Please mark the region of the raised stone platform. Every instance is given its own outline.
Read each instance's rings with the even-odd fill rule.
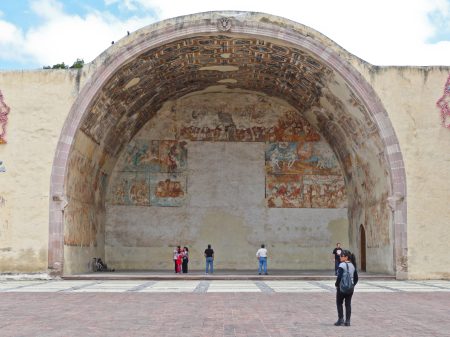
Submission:
[[[312,270],[308,271],[288,270],[277,270],[269,271],[269,275],[258,275],[257,271],[253,270],[218,270],[211,274],[206,274],[202,271],[196,270],[192,271],[187,274],[176,274],[165,270],[154,271],[156,270],[141,271],[126,271],[100,272],[69,275],[63,275],[62,278],[68,280],[332,280],[336,278],[332,270]],[[359,272],[359,278],[365,280],[395,280],[395,276],[386,274]]]

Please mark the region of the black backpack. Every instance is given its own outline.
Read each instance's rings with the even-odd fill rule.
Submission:
[[[344,270],[342,277],[340,281],[339,289],[342,294],[347,294],[351,293],[354,289],[354,285],[352,280],[352,276],[349,271],[348,265],[349,264],[345,263],[346,267],[346,270]]]

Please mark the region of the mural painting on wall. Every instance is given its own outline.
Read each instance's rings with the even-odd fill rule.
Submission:
[[[0,144],[5,144],[7,143],[6,138],[6,129],[8,118],[7,118],[10,111],[10,108],[8,107],[4,101],[4,98],[2,93],[0,90]]]
[[[266,178],[266,198],[268,207],[273,208],[341,208],[346,207],[346,200],[345,185],[341,176],[300,175],[268,175]]]
[[[164,174],[154,174],[150,176],[151,201],[151,205],[158,206],[166,206],[171,207],[178,206],[182,206],[184,203],[186,195],[186,176],[182,175]]]
[[[195,91],[199,91],[225,80],[224,86],[231,88],[238,87],[283,97],[304,112],[319,102],[321,88],[327,79],[333,77],[333,71],[326,64],[319,62],[316,57],[306,51],[257,38],[243,38],[221,35],[219,36],[198,36],[170,42],[142,53],[131,62],[127,63],[115,73],[104,87],[82,124],[81,130],[98,144],[104,142],[107,149],[113,155],[119,152],[122,144],[127,144],[151,117],[152,113],[159,110],[168,99],[177,99]],[[238,139],[258,139],[258,130],[250,130],[239,125],[237,120],[231,121],[227,115],[230,111],[224,111],[220,117],[222,126],[211,126],[196,125],[200,130],[186,128],[183,132],[185,139],[197,140],[218,139],[234,141]],[[218,71],[201,71],[204,65],[227,65],[239,68],[239,72],[234,72],[230,83],[230,73]],[[282,77],[282,85],[278,84]]]
[[[450,73],[447,80],[447,81],[444,87],[444,91],[443,95],[437,102],[437,106],[440,108],[441,112],[441,122],[443,127],[448,128],[450,129]]]
[[[278,141],[319,140],[320,136],[301,115],[298,111],[283,105],[276,106],[269,100],[263,96],[256,97],[249,95],[244,95],[245,99],[238,100],[234,99],[227,100],[227,95],[217,97],[218,103],[202,97],[196,97],[197,101],[191,101],[190,98],[180,100],[179,105],[174,108],[177,112],[177,127],[180,139],[195,141],[227,141],[250,142]]]
[[[333,152],[325,141],[305,142],[272,142],[266,143],[265,159],[266,163],[266,198],[268,207],[273,208],[339,208],[346,207],[346,198],[345,185],[339,164]]]
[[[382,197],[382,201],[376,205],[370,206],[366,208],[365,217],[365,223],[368,224],[366,233],[367,239],[367,248],[376,248],[384,246],[389,244],[390,239],[389,226],[391,214],[390,208],[381,206],[387,204],[387,198],[388,194],[386,192]]]
[[[150,205],[150,179],[148,173],[142,172],[119,172],[116,178],[112,184],[111,202],[112,204],[121,205],[148,206]]]
[[[138,139],[133,142],[129,144],[125,151],[124,165],[123,170],[135,171],[154,172],[160,172],[159,145],[159,141],[147,141]]]
[[[106,186],[107,174],[101,170],[88,158],[76,151],[73,150],[69,158],[69,167],[71,168],[68,173],[67,184],[67,194],[70,198],[74,198],[79,201],[100,206],[102,205],[102,200]]]
[[[96,238],[98,230],[98,212],[96,208],[79,202],[73,201],[67,207],[64,212],[64,221],[65,225],[64,234],[64,244],[71,246],[97,246]]]
[[[181,206],[184,202],[186,194],[186,176],[178,175],[187,169],[187,144],[185,141],[169,140],[152,140],[136,139],[129,144],[125,151],[121,164],[119,164],[120,171],[116,173],[116,177],[111,184],[110,197],[111,204],[118,205],[151,206]]]
[[[326,142],[321,141],[319,142],[270,142],[266,144],[265,161],[266,159],[266,172],[270,174],[308,174],[331,175],[340,175],[340,166],[333,152]]]
[[[187,167],[187,144],[185,141],[167,140],[161,140],[159,148],[160,158],[160,163],[161,167],[160,172],[170,172],[168,173],[183,172]]]

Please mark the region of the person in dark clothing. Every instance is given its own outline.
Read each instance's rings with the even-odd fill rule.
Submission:
[[[189,251],[188,247],[185,246],[183,249],[182,258],[182,272],[184,273],[188,273],[188,269],[189,255]]]
[[[335,284],[336,288],[336,303],[338,315],[338,321],[333,325],[339,326],[343,325],[350,326],[351,312],[351,302],[354,291],[344,294],[340,291],[340,283],[343,276],[344,272],[348,268],[349,272],[352,277],[353,285],[356,285],[358,281],[358,275],[356,267],[356,260],[355,256],[351,252],[347,250],[342,250],[340,257],[340,262],[338,270]],[[345,320],[344,322],[343,307],[343,303],[345,301]]]
[[[206,249],[205,250],[204,255],[206,259],[206,264],[205,273],[208,274],[213,274],[213,268],[214,254],[214,250],[212,249],[210,244],[208,244],[208,248]]]

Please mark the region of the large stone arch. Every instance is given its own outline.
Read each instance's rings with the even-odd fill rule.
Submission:
[[[80,146],[90,153],[98,153],[94,162],[78,162],[79,170],[92,177],[83,181],[85,185],[100,185],[103,175],[109,176],[122,149],[166,101],[219,84],[225,85],[230,90],[239,89],[252,90],[283,98],[305,116],[311,124],[319,130],[333,149],[342,167],[349,197],[350,245],[356,251],[359,224],[369,222],[368,233],[375,242],[372,253],[385,261],[378,266],[381,271],[396,273],[397,278],[407,277],[406,212],[406,181],[402,156],[397,138],[383,105],[370,85],[346,59],[350,55],[321,34],[307,27],[281,18],[263,14],[242,12],[212,12],[172,19],[146,27],[115,44],[93,62],[94,72],[79,94],[64,125],[58,144],[52,171],[50,193],[49,268],[60,274],[64,271],[64,211],[71,203],[69,182],[71,171],[71,153]],[[93,246],[88,237],[93,226],[102,227],[101,213],[93,222],[88,211],[81,222],[90,223],[78,246]],[[92,189],[80,197],[85,204],[105,203]],[[133,90],[132,94],[109,96],[108,89],[118,85]],[[83,266],[96,249],[92,249],[71,259]],[[171,62],[172,67],[162,73],[155,70],[145,78],[145,69],[154,69]],[[157,88],[146,82],[148,90],[141,90],[145,80],[160,78]],[[236,48],[241,54],[229,52],[227,48]],[[104,113],[112,107],[115,111],[108,116]],[[125,108],[117,103],[129,100]],[[205,49],[211,54],[203,58]],[[71,245],[70,239],[66,238],[66,244]],[[385,259],[391,253],[393,259]],[[205,48],[211,42],[212,48]]]

